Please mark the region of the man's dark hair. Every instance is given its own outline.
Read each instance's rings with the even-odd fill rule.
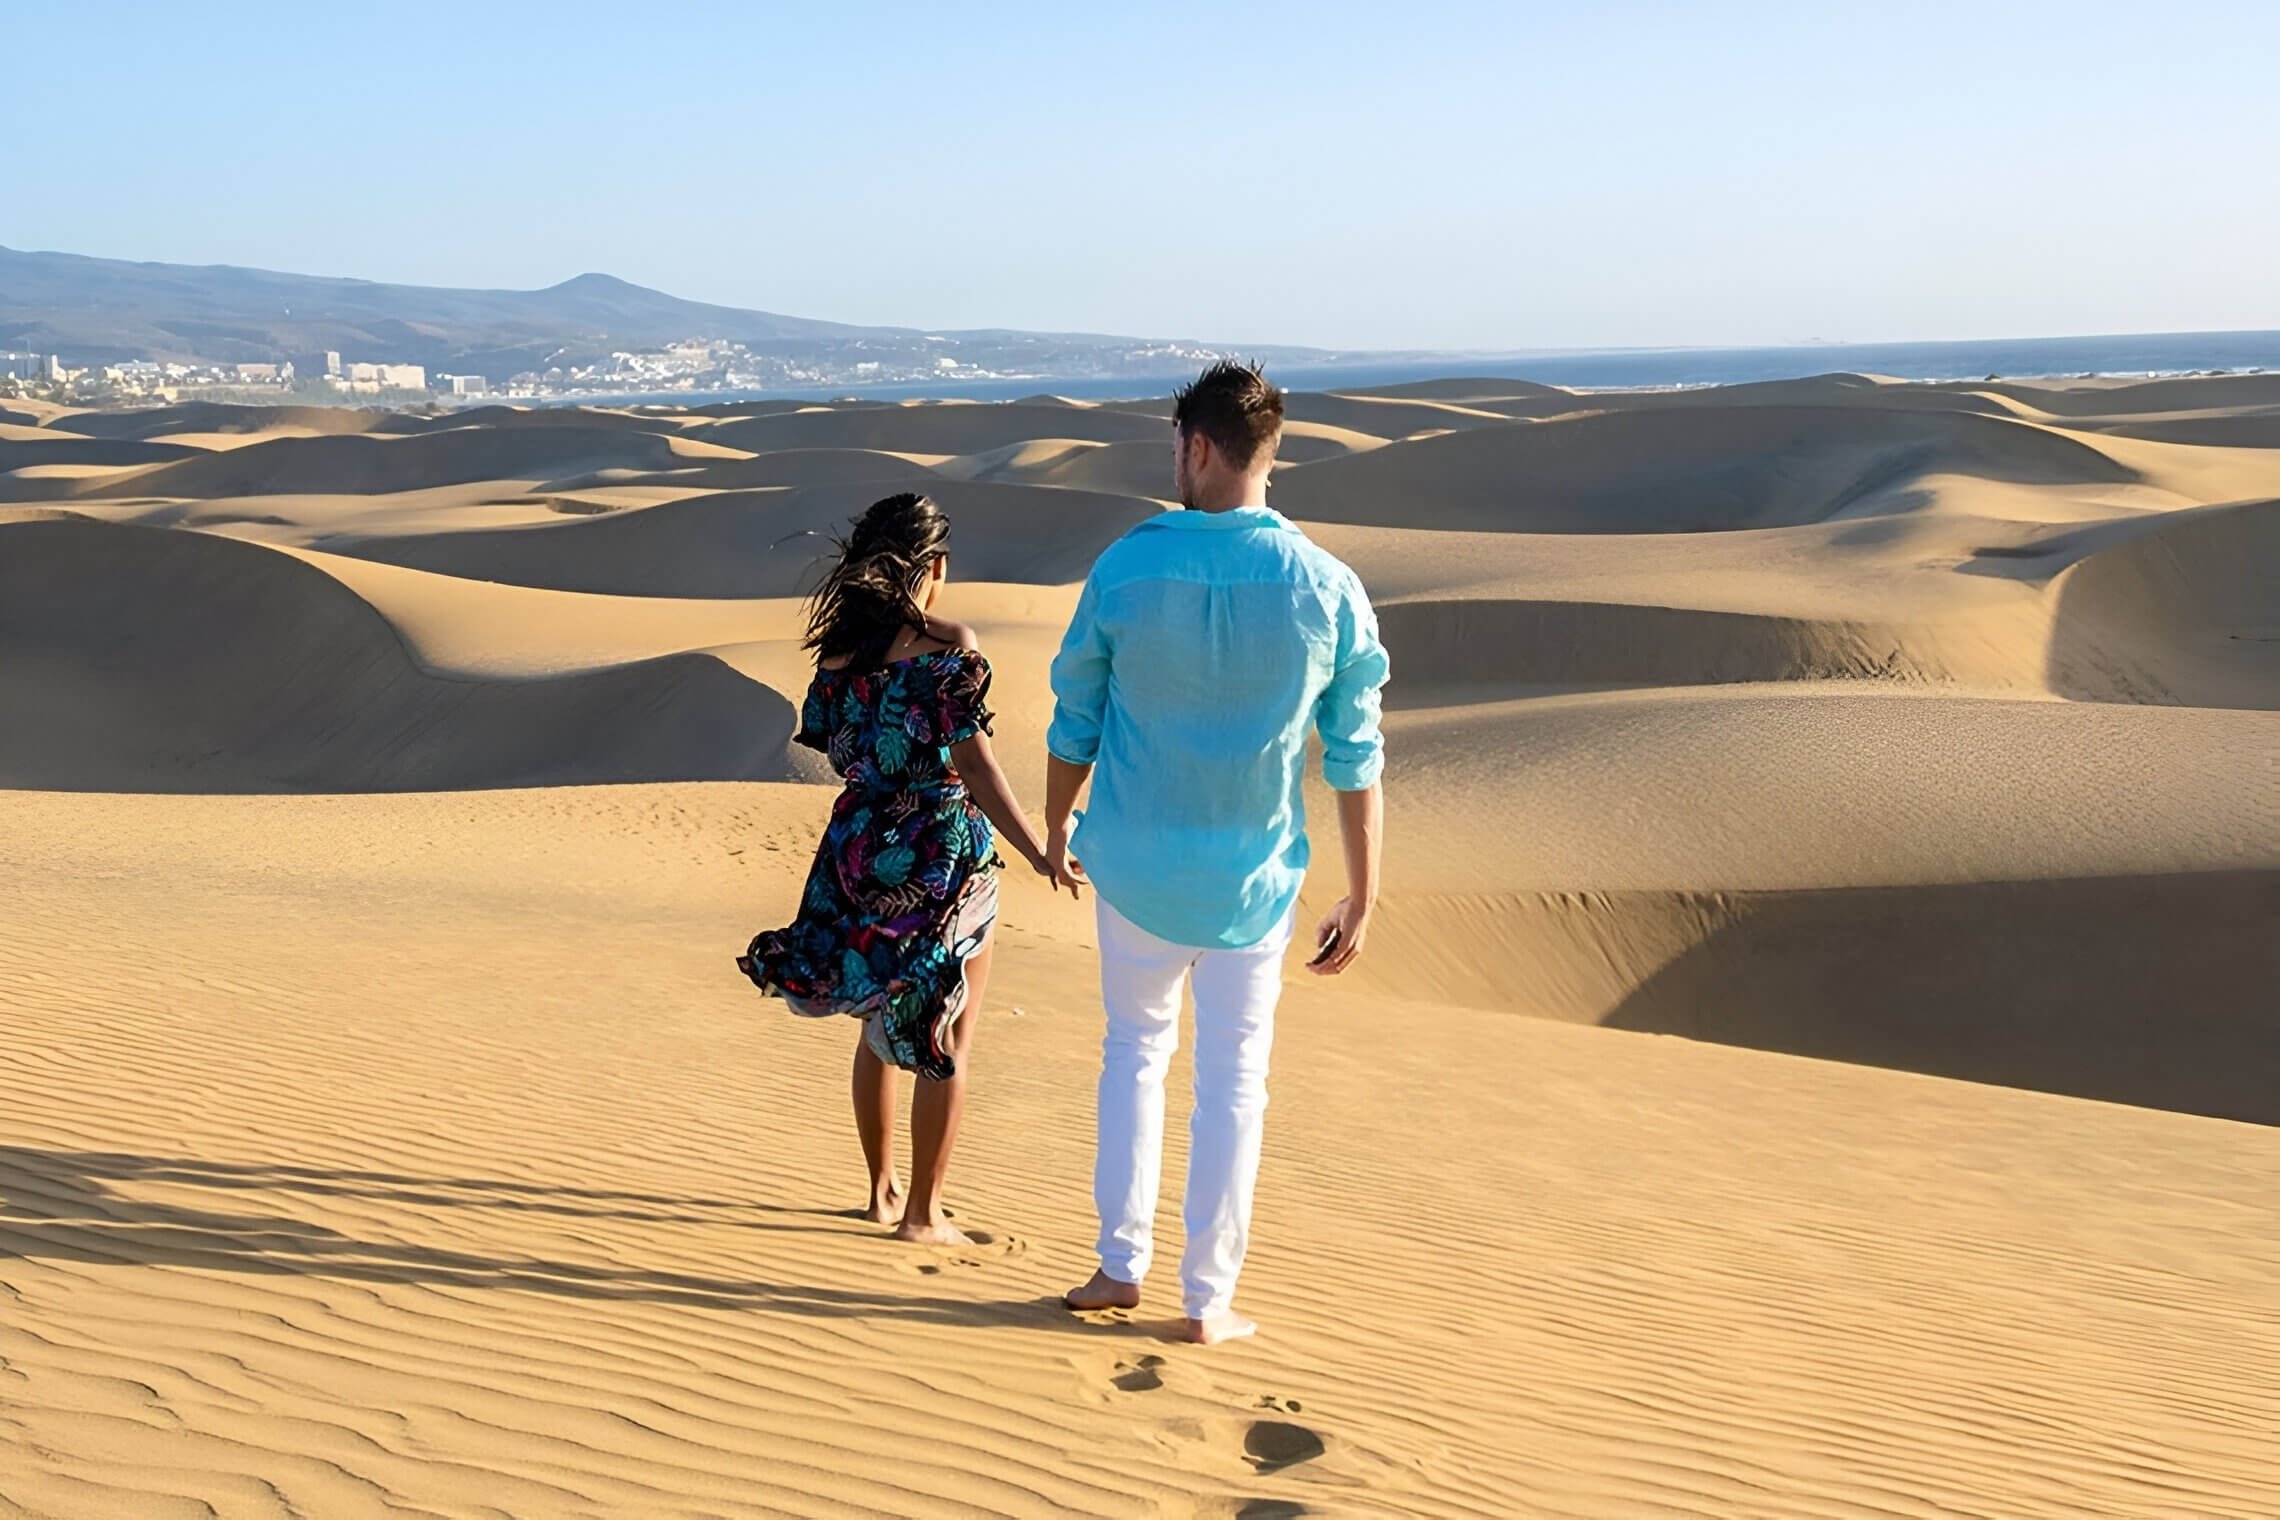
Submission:
[[[1173,419],[1181,434],[1201,433],[1238,469],[1249,469],[1262,447],[1272,447],[1282,428],[1284,416],[1283,393],[1265,378],[1258,364],[1220,361],[1175,393]]]

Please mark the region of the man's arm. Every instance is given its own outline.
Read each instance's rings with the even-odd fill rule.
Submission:
[[[1110,662],[1107,642],[1098,622],[1096,585],[1089,577],[1050,673],[1056,708],[1047,733],[1046,865],[1057,886],[1066,885],[1074,895],[1085,881],[1081,864],[1069,857],[1068,848],[1073,813],[1092,771],[1099,746],[1109,686]]]
[[[953,764],[1000,840],[1039,873],[1052,878],[1056,890],[1065,884],[1078,896],[1077,883],[1054,869],[1047,842],[1038,838],[996,760],[988,734],[980,732],[952,747]]]
[[[1069,856],[1071,821],[1077,801],[1091,775],[1092,765],[1074,762],[1049,753],[1047,763],[1046,840],[1044,851],[1047,870],[1053,876],[1056,886],[1067,885],[1074,896],[1085,879],[1082,863]]]
[[[1324,744],[1324,777],[1337,792],[1348,892],[1318,926],[1316,944],[1321,947],[1335,931],[1338,941],[1321,963],[1310,967],[1321,975],[1337,975],[1361,955],[1379,892],[1383,830],[1381,691],[1390,671],[1373,612],[1357,580],[1340,612],[1338,668],[1316,707],[1316,728]]]

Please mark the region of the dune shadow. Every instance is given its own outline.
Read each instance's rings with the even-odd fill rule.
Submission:
[[[1807,680],[1927,680],[1941,678],[1940,668],[1902,647],[1892,629],[1871,624],[1681,607],[1573,600],[1460,597],[1392,601],[1378,609],[1381,631],[1397,672],[1426,672],[1420,679],[1398,675],[1385,701],[1391,709],[1444,706],[1532,690],[1664,687]]]
[[[2280,869],[1735,895],[1736,918],[1635,987],[1601,1023],[1621,1028],[2265,1124],[2280,1120]]]
[[[84,521],[43,520],[0,525],[0,776],[0,785],[43,790],[209,793],[388,792],[647,782],[814,779],[821,764],[791,742],[799,718],[791,699],[708,653],[686,652],[546,676],[486,677],[429,667],[377,609],[320,569],[268,548],[209,534]]]
[[[474,1251],[414,1242],[362,1239],[296,1215],[233,1213],[229,1195],[254,1190],[388,1201],[418,1208],[463,1208],[844,1235],[833,1210],[776,1208],[739,1200],[288,1165],[217,1163],[188,1158],[0,1146],[0,1258],[186,1268],[198,1270],[526,1292],[597,1302],[669,1303],[708,1309],[783,1313],[816,1318],[883,1318],[970,1328],[1080,1330],[1054,1299],[1029,1298],[989,1302]],[[133,1183],[213,1189],[212,1206],[160,1202],[131,1195]]]

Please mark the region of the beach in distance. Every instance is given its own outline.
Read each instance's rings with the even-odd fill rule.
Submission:
[[[1534,381],[1584,391],[1720,386],[1809,378],[1837,370],[1915,381],[2051,380],[2142,380],[2280,372],[2280,332],[2246,331],[1924,342],[1838,343],[1740,348],[1611,349],[1489,355],[1379,355],[1274,367],[1280,382],[1292,389],[1347,391],[1441,379],[1458,372],[1477,378]],[[883,385],[826,385],[737,395],[736,399],[936,399],[1013,400],[1047,385],[1059,396],[1110,401],[1146,397],[1153,382],[1125,377],[1039,380],[994,378]],[[712,403],[729,397],[669,392],[628,392],[604,398],[612,405]]]
[[[2280,1495],[2280,372],[2280,338],[2097,354],[2042,345],[2050,368],[2242,373],[2028,381],[2017,345],[1944,345],[1927,381],[1848,348],[1803,377],[1670,356],[1553,356],[1504,376],[1297,377],[1268,503],[1360,575],[1387,647],[1385,887],[1368,954],[1339,979],[1288,976],[1246,1299],[1270,1333],[1209,1351],[1168,1341],[1165,1305],[1094,1323],[1056,1301],[1086,1270],[1100,1006],[1093,911],[1011,871],[951,1202],[970,1245],[899,1246],[847,1212],[861,1167],[844,1119],[850,1024],[798,1021],[756,996],[731,959],[795,909],[836,778],[793,738],[811,673],[801,609],[835,533],[879,497],[925,492],[952,523],[944,613],[971,625],[994,667],[995,751],[1031,808],[1044,796],[1050,665],[1096,556],[1174,501],[1169,400],[1072,394],[390,411],[195,403],[119,412],[0,400],[0,1515],[1692,1516],[2270,1518]],[[1338,895],[1336,809],[1314,780],[1312,916]]]

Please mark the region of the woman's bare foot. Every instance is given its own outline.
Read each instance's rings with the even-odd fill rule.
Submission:
[[[867,1221],[880,1224],[900,1224],[905,1212],[905,1190],[899,1179],[891,1179],[883,1186],[874,1190],[870,1204],[860,1216]]]
[[[1185,1321],[1187,1340],[1197,1345],[1210,1345],[1251,1336],[1257,1333],[1258,1327],[1255,1322],[1230,1310],[1222,1310],[1202,1318],[1190,1318]]]
[[[1073,1311],[1088,1312],[1117,1308],[1126,1309],[1138,1308],[1141,1290],[1137,1284],[1127,1283],[1111,1277],[1102,1271],[1096,1271],[1086,1283],[1064,1295],[1064,1304]]]
[[[930,1222],[921,1218],[904,1217],[893,1234],[896,1241],[934,1246],[969,1246],[975,1243],[944,1215]]]

